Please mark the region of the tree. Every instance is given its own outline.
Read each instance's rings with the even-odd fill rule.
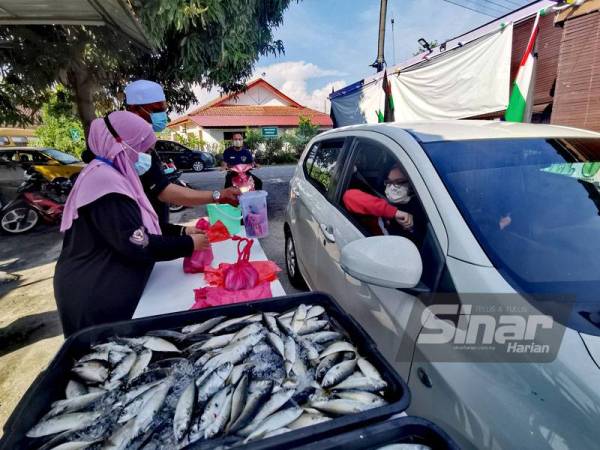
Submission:
[[[48,102],[42,106],[41,113],[41,124],[35,132],[41,146],[53,147],[74,155],[78,157],[85,148],[83,126],[73,110],[73,104],[70,95],[66,92],[62,86],[58,86],[56,90],[50,94]]]
[[[185,111],[195,99],[192,89],[194,82],[206,88],[218,86],[225,92],[239,91],[251,75],[255,64],[261,55],[283,53],[283,42],[274,40],[272,30],[283,22],[283,13],[292,0],[186,0],[132,0],[131,3],[156,48],[151,53],[143,50],[110,27],[76,26],[0,26],[0,122],[8,124],[31,124],[36,113],[51,96],[51,88],[61,82],[72,96],[79,116],[86,131],[98,111],[114,109],[120,105],[124,85],[133,79],[144,78],[155,80],[164,86],[171,108],[179,112]]]

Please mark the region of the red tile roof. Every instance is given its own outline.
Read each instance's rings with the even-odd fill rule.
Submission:
[[[284,106],[255,106],[238,105],[234,106],[219,106],[211,107],[199,111],[193,115],[184,117],[203,127],[226,127],[257,126],[271,126],[294,127],[298,125],[300,117],[308,117],[313,124],[325,127],[332,127],[332,122],[330,116],[326,114],[306,107]],[[181,121],[174,121],[170,125],[175,125]]]

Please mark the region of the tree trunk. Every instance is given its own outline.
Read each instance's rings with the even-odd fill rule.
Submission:
[[[75,96],[75,100],[79,116],[82,122],[85,134],[86,141],[91,123],[96,117],[95,108],[93,97],[95,85],[93,79],[90,75],[87,67],[83,64],[78,64],[69,71],[68,76],[69,82]]]

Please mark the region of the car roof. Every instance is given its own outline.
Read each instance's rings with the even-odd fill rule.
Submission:
[[[327,134],[343,131],[373,131],[391,136],[403,131],[410,133],[419,141],[426,143],[444,141],[526,138],[600,138],[600,133],[570,127],[554,125],[517,123],[486,120],[445,120],[439,121],[397,122],[377,124],[368,124],[356,125],[335,129],[323,134]]]

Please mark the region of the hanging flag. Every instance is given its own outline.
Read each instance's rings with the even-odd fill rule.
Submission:
[[[384,121],[385,122],[395,122],[394,111],[394,103],[391,84],[387,77],[387,71],[385,71],[383,81],[383,88],[385,95]]]
[[[535,72],[536,58],[534,52],[536,41],[539,31],[539,23],[541,12],[538,12],[535,19],[533,29],[527,47],[526,51],[522,58],[514,84],[508,107],[505,114],[505,120],[511,122],[530,122],[533,103],[534,80]]]

